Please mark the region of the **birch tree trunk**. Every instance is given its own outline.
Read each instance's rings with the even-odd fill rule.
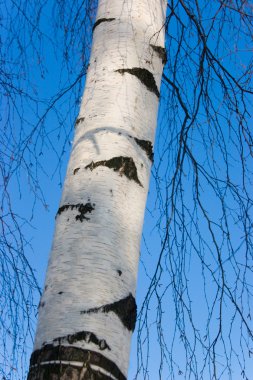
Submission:
[[[76,122],[76,131],[61,202],[56,218],[56,229],[46,279],[45,289],[39,305],[39,319],[28,379],[115,379],[124,380],[127,376],[131,335],[135,327],[136,313],[135,294],[141,235],[150,172],[153,156],[152,148],[155,134],[161,76],[165,59],[163,26],[165,22],[166,0],[100,0],[93,32],[93,45],[83,98],[79,116]]]

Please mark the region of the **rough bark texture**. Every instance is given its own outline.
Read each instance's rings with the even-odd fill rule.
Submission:
[[[164,26],[166,1],[148,0],[100,0],[96,22],[93,29],[93,45],[82,104],[75,126],[75,136],[60,206],[57,213],[55,234],[46,279],[46,284],[40,304],[38,325],[28,380],[70,379],[126,379],[127,375],[131,335],[136,321],[135,291],[142,227],[151,166],[153,158],[153,145],[156,125],[159,91],[164,59]]]
[[[70,380],[79,379],[77,380],[86,379],[104,379],[115,378],[121,380],[126,380],[126,378],[117,366],[103,355],[99,353],[69,346],[64,346],[60,345],[56,346],[50,345],[45,345],[42,349],[34,351],[31,357],[30,364],[30,371],[28,376],[28,380],[47,380],[62,379]],[[105,373],[105,372],[109,374],[110,378]]]

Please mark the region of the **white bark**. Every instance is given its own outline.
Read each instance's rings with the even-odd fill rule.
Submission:
[[[108,367],[90,360],[88,355],[84,362],[73,360],[72,365],[76,368],[84,368],[82,378],[90,378],[87,372],[92,371],[119,379],[127,376],[130,342],[135,316],[134,301],[141,235],[151,164],[150,149],[154,140],[158,106],[160,84],[163,65],[164,31],[166,0],[100,0],[93,36],[93,45],[86,85],[79,116],[77,120],[75,137],[59,211],[56,218],[56,230],[46,278],[45,290],[40,303],[39,318],[34,350],[41,358],[32,360],[29,378],[33,379],[39,368],[44,368],[55,362],[71,366],[71,360],[62,357],[57,361],[42,354],[57,346],[81,348],[84,353],[97,353],[110,360],[120,371],[111,371]],[[37,379],[43,379],[45,375],[38,375]]]

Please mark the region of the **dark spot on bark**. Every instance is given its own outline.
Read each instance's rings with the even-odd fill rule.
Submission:
[[[79,124],[85,120],[85,117],[81,117],[77,119],[75,125],[75,127]]]
[[[167,56],[165,48],[163,48],[163,47],[150,44],[151,48],[155,51],[162,60],[162,63],[165,64],[166,64],[167,60]]]
[[[151,141],[146,140],[142,140],[135,138],[134,139],[139,146],[144,150],[151,162],[153,162],[154,155],[153,150],[153,146],[151,142]]]
[[[57,293],[60,295],[64,293],[64,292],[61,291]]]
[[[93,26],[92,31],[93,33],[94,31],[94,29],[100,24],[104,22],[110,22],[116,19],[114,18],[101,18],[97,20]]]
[[[121,270],[117,270],[118,275],[121,276],[122,275],[122,271]]]
[[[141,68],[135,67],[134,68],[128,69],[119,69],[115,71],[118,72],[122,74],[127,73],[128,73],[135,76],[146,86],[148,90],[152,92],[159,98],[160,95],[153,75],[149,70]]]
[[[75,168],[73,172],[74,176],[80,169],[80,167],[76,168]]]
[[[47,284],[45,287],[45,292],[47,290],[48,286]]]
[[[89,220],[91,219],[86,216],[87,213],[91,213],[95,208],[94,209],[95,204],[91,205],[91,203],[82,204],[81,203],[74,205],[69,204],[61,206],[56,214],[59,215],[63,212],[69,209],[74,210],[72,209],[77,209],[79,213],[79,214],[76,215],[75,219],[80,221],[83,222],[83,220]]]
[[[109,380],[112,376],[118,380],[127,380],[116,364],[98,352],[82,349],[77,347],[47,344],[42,348],[33,352],[30,361],[30,368],[28,376],[28,380],[53,380],[62,378],[76,380],[82,379],[89,380],[94,379]],[[93,374],[84,372],[84,366],[78,367],[70,362],[77,362],[85,364],[87,369],[93,370]],[[98,368],[104,369],[108,374],[108,376],[100,372]],[[92,365],[96,366],[96,371],[92,369]],[[66,361],[70,364],[64,364],[60,362]],[[55,361],[59,361],[59,363],[52,363]],[[46,362],[52,362],[50,363],[44,363]]]
[[[98,346],[101,350],[105,350],[106,349],[111,350],[109,346],[105,340],[103,339],[98,339],[96,335],[94,333],[85,331],[81,331],[74,334],[67,335],[62,337],[55,338],[52,342],[56,342],[60,345],[64,345],[64,343],[74,344],[75,343],[80,341],[84,341],[87,343],[93,343]]]
[[[126,297],[125,298],[115,302],[114,303],[105,305],[100,307],[92,308],[86,311],[81,311],[81,314],[85,314],[96,313],[100,312],[105,313],[114,312],[118,317],[121,321],[124,326],[130,331],[134,331],[137,315],[137,309],[135,299],[131,293]]]
[[[104,166],[114,170],[114,171],[118,172],[121,176],[125,175],[129,180],[133,180],[142,187],[143,187],[141,183],[138,178],[136,165],[135,165],[134,161],[131,157],[127,157],[119,156],[120,157],[115,157],[111,159],[96,162],[92,162],[84,168],[88,169],[92,170],[91,171],[100,166]]]
[[[40,301],[38,307],[39,309],[41,307],[42,309],[45,305],[45,302],[44,301]]]

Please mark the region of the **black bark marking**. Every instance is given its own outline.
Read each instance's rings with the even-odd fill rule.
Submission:
[[[121,321],[124,326],[130,331],[134,331],[137,315],[137,308],[136,304],[135,299],[131,293],[126,297],[125,298],[115,302],[114,303],[105,305],[100,307],[92,308],[86,311],[81,311],[81,314],[85,314],[96,313],[100,312],[105,313],[114,312],[118,317]]]
[[[44,301],[40,301],[38,307],[39,309],[41,307],[42,309],[45,305],[45,302]]]
[[[95,208],[94,209],[95,204],[91,205],[91,203],[82,204],[81,203],[74,205],[69,204],[61,206],[56,214],[59,215],[66,210],[71,209],[71,210],[76,209],[78,210],[79,214],[77,214],[75,218],[76,220],[80,220],[80,222],[83,222],[83,220],[89,220],[91,219],[84,215],[88,214],[86,213],[91,213]]]
[[[87,368],[94,365],[103,369],[114,377],[119,380],[127,380],[126,378],[114,362],[108,359],[100,353],[71,346],[55,346],[51,344],[47,344],[42,348],[33,352],[30,361],[30,368],[28,376],[28,380],[51,380],[61,378],[76,380],[81,379],[91,380],[93,377],[86,375],[87,371],[81,378],[80,374],[84,367],[78,367],[70,363],[75,362],[85,363]],[[107,380],[111,378],[99,371],[96,371],[95,379]],[[52,362],[54,361],[65,361],[70,362],[69,364],[57,363],[42,364],[45,362]],[[58,377],[54,376],[58,374]]]
[[[86,371],[83,378],[82,376],[81,379],[84,380],[110,380],[113,378],[110,376],[108,376],[101,372],[92,368],[88,363],[87,366]]]
[[[73,172],[74,176],[80,169],[80,167],[76,168],[75,168]]]
[[[163,48],[163,47],[150,44],[151,48],[156,52],[159,57],[160,58],[162,59],[162,63],[165,64],[166,64],[167,60],[167,56],[165,48]]]
[[[125,175],[129,180],[133,180],[142,187],[143,187],[141,183],[138,178],[136,164],[135,166],[134,160],[130,157],[126,157],[121,156],[117,157],[113,157],[112,159],[95,162],[92,161],[90,164],[85,167],[85,169],[90,169],[91,171],[100,166],[104,166],[114,170],[114,171],[119,172],[120,176]]]
[[[121,276],[122,275],[122,271],[121,270],[117,270],[118,275]]]
[[[121,74],[128,73],[135,76],[146,86],[148,90],[152,92],[159,98],[160,95],[153,75],[149,70],[143,68],[133,67],[135,68],[127,69],[119,69],[115,71],[118,72]]]
[[[153,149],[153,145],[152,145],[151,141],[145,140],[141,140],[137,138],[134,138],[134,139],[136,142],[146,153],[151,162],[153,163],[154,157]]]
[[[28,380],[72,380],[110,380],[112,379],[111,375],[108,376],[98,370],[93,369],[88,363],[85,363],[85,366],[81,366],[81,367],[71,363],[67,364],[60,363],[56,363],[52,362],[53,363],[48,363],[44,364],[37,368],[31,368],[28,376]]]
[[[84,341],[87,343],[93,343],[98,346],[99,346],[100,350],[106,350],[104,349],[112,350],[104,339],[98,339],[96,335],[94,333],[85,331],[81,331],[74,334],[68,335],[61,337],[56,338],[52,341],[54,342],[58,342],[60,346],[61,345],[67,342],[67,343],[72,344],[79,341]]]
[[[75,125],[75,127],[79,124],[85,120],[85,117],[81,117],[77,119]]]
[[[57,293],[60,295],[64,293],[65,292],[61,291]]]
[[[92,32],[94,32],[94,29],[100,24],[104,22],[110,22],[116,19],[114,18],[101,18],[97,20],[94,25],[92,29]]]

